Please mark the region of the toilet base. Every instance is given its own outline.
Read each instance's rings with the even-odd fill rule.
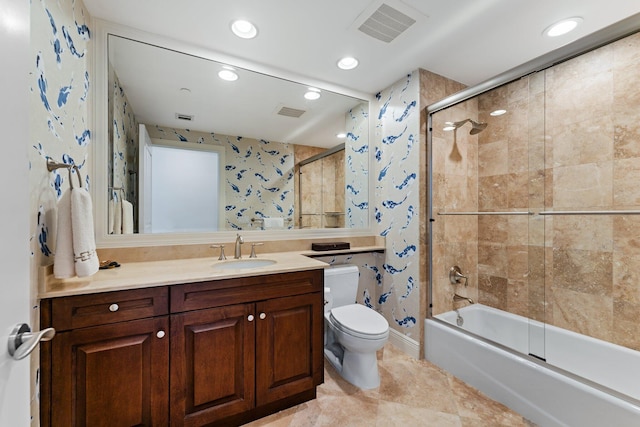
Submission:
[[[371,389],[379,387],[380,381],[377,358],[376,352],[366,353],[357,353],[344,350],[344,354],[341,361],[339,357],[334,354],[329,348],[324,348],[325,357],[344,379],[350,383],[362,389]]]

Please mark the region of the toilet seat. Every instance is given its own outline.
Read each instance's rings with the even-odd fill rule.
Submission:
[[[351,304],[331,309],[330,318],[335,327],[345,333],[355,337],[372,340],[388,337],[389,324],[382,315],[367,307],[359,304]]]

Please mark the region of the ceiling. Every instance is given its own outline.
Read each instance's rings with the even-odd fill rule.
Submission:
[[[423,68],[468,85],[474,85],[521,64],[616,22],[640,12],[640,0],[385,0],[388,5],[414,18],[417,22],[389,44],[366,35],[357,29],[365,17],[382,4],[382,0],[326,0],[318,1],[296,0],[190,0],[186,1],[162,0],[83,0],[91,16],[177,39],[237,58],[364,93],[373,94],[388,87],[404,75],[418,68]],[[555,39],[544,38],[541,32],[553,22],[578,15],[585,21],[573,32]],[[258,37],[250,40],[239,39],[230,32],[230,22],[239,18],[250,20],[258,27]],[[347,55],[357,57],[361,65],[354,70],[346,71],[336,68],[337,59]]]
[[[579,0],[384,0],[385,4],[412,18],[416,22],[389,43],[374,38],[357,29],[382,4],[383,0],[325,0],[312,2],[307,0],[191,0],[179,2],[170,0],[83,0],[91,16],[176,40],[235,66],[244,73],[234,89],[212,78],[214,62],[152,57],[138,50],[134,55],[109,56],[139,121],[143,123],[322,147],[332,147],[341,142],[335,134],[344,131],[345,113],[359,100],[331,94],[331,90],[369,99],[416,69],[423,68],[467,85],[472,86],[635,14],[640,24],[640,0],[606,0]],[[574,32],[552,39],[541,34],[552,23],[575,15],[584,20]],[[258,27],[258,37],[249,41],[232,35],[229,24],[236,19],[248,19]],[[308,84],[327,90],[319,101],[305,101],[300,94]],[[354,70],[341,70],[335,65],[342,56],[355,56],[361,64]],[[299,119],[283,118],[274,113],[283,106],[307,111]],[[194,121],[186,123],[176,120],[176,113],[194,115]],[[287,80],[302,82],[307,85],[291,89],[282,89]],[[263,79],[265,74],[278,75],[286,80]],[[210,84],[207,92],[196,88]],[[193,94],[179,90],[187,86]],[[214,100],[224,101],[221,105],[214,105]]]

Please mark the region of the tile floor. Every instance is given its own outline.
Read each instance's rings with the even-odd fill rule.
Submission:
[[[388,343],[379,355],[381,387],[371,390],[360,390],[342,379],[329,363],[325,363],[325,383],[318,387],[316,399],[250,423],[245,427],[368,426],[401,426],[405,427],[422,426],[447,427],[451,426],[464,427],[517,427],[536,427],[532,423],[503,405],[490,399],[475,389],[425,360],[416,360],[406,355]]]

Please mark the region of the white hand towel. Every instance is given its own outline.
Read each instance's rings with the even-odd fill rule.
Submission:
[[[284,219],[275,217],[276,218],[263,218],[263,228],[264,230],[271,229],[283,229],[284,227]]]
[[[122,234],[122,206],[120,202],[112,199],[109,203],[109,234]]]
[[[67,190],[62,196],[57,205],[57,222],[56,241],[54,261],[54,277],[59,279],[74,277],[75,273],[72,232],[71,217],[71,191]]]
[[[75,188],[71,190],[71,220],[73,244],[73,248],[75,263],[75,272],[78,277],[85,277],[96,273],[99,268],[99,262],[96,251],[95,238],[95,233],[93,223],[92,202],[89,192],[82,188]]]
[[[122,200],[122,234],[133,234],[133,207],[132,203],[126,200]]]

